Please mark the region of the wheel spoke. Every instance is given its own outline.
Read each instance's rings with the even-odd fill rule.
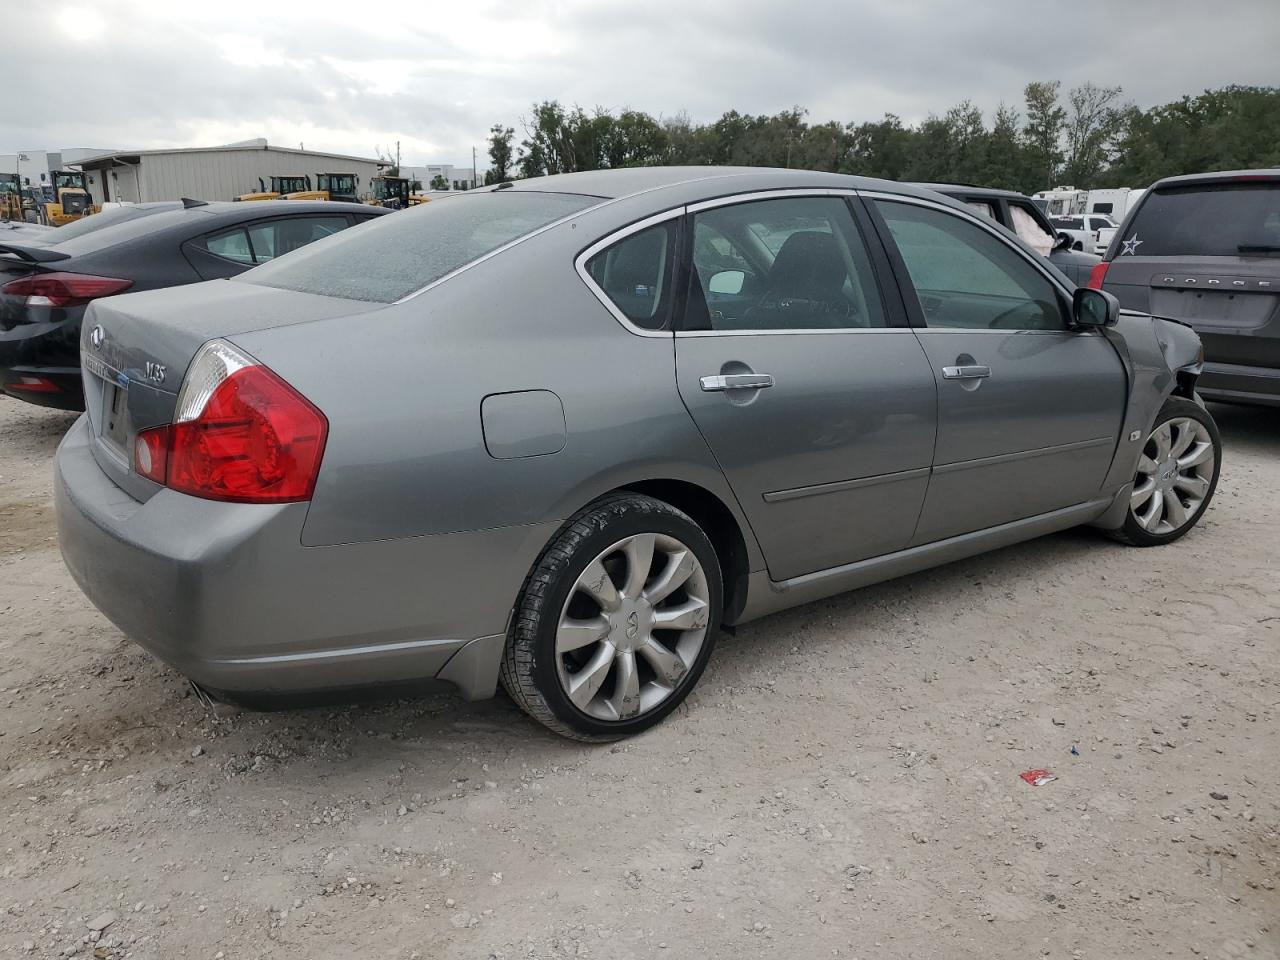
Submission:
[[[653,621],[654,629],[690,630],[704,628],[707,624],[707,604],[699,599],[691,597],[683,603],[677,606],[655,611]]]
[[[578,588],[593,598],[600,606],[603,611],[610,612],[616,611],[620,605],[620,598],[617,590],[601,561],[597,559],[590,564],[579,577]]]
[[[1138,471],[1143,474],[1152,475],[1156,472],[1157,468],[1156,462],[1145,454],[1141,454],[1138,464]]]
[[[646,599],[653,604],[658,604],[687,581],[695,568],[696,560],[691,550],[683,550],[670,554],[668,563],[643,592]]]
[[[1157,450],[1157,460],[1163,462],[1169,458],[1172,440],[1171,435],[1171,427],[1169,423],[1165,423],[1158,427],[1152,434],[1152,440],[1155,442]]]
[[[1195,425],[1190,421],[1184,421],[1177,422],[1178,431],[1177,436],[1170,449],[1170,455],[1175,458],[1182,456],[1195,440],[1196,432]]]
[[[556,651],[561,654],[573,651],[600,641],[609,633],[609,625],[603,616],[584,620],[575,618],[566,617],[561,620],[556,632]]]
[[[1135,510],[1139,508],[1149,500],[1156,489],[1156,485],[1154,477],[1148,477],[1147,481],[1133,489],[1131,497],[1131,508]]]
[[[669,687],[674,687],[685,674],[687,669],[682,659],[651,636],[638,651],[653,668],[660,682]]]
[[[1178,458],[1178,467],[1183,470],[1203,464],[1211,460],[1213,453],[1213,446],[1211,442],[1201,442],[1192,447],[1188,452]]]
[[[1163,514],[1163,496],[1153,496],[1150,500],[1149,506],[1144,513],[1139,514],[1138,519],[1143,528],[1153,533]]]
[[[639,597],[648,578],[655,548],[656,534],[646,533],[631,537],[623,546],[623,552],[627,560],[627,573],[622,592],[629,598]]]
[[[619,654],[616,659],[617,676],[614,693],[608,701],[619,719],[626,719],[634,716],[639,712],[641,704],[638,667],[634,652],[628,650]]]
[[[585,711],[603,684],[615,660],[615,650],[611,645],[603,644],[593,657],[583,668],[569,678],[568,693],[573,703]]]
[[[1207,495],[1209,487],[1209,481],[1198,476],[1179,474],[1174,481],[1174,486],[1185,491],[1192,496],[1198,499],[1202,499]]]
[[[1167,489],[1164,493],[1164,504],[1168,522],[1176,530],[1184,525],[1187,519],[1187,512],[1180,499],[1174,491]]]

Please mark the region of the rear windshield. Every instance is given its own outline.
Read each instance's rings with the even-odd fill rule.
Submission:
[[[393,214],[325,239],[243,274],[238,280],[314,294],[383,303],[393,302],[490,252],[537,229],[600,202],[599,198],[568,194],[515,191],[501,191],[448,197]]]
[[[1280,256],[1280,183],[1261,182],[1209,185],[1153,191],[1139,207],[1126,228],[1121,256],[1128,253],[1139,256]]]
[[[57,244],[80,237],[98,230],[167,210],[179,209],[179,204],[166,204],[140,206],[125,206],[109,209],[80,219],[57,228],[44,242]]]

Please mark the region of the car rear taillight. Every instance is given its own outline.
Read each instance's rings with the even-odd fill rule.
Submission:
[[[1089,288],[1101,290],[1110,264],[1109,261],[1102,261],[1094,266],[1091,271],[1087,286]]]
[[[134,471],[174,490],[207,499],[254,503],[273,503],[309,500],[313,493],[327,436],[327,421],[323,414],[275,373],[224,341],[211,341],[198,351],[179,393],[174,423],[138,433],[134,447]]]
[[[86,304],[95,299],[124,292],[134,284],[131,280],[70,273],[60,273],[35,274],[13,280],[0,287],[0,293],[25,298],[28,306],[41,306],[61,308]]]
[[[49,379],[36,376],[20,376],[17,380],[6,384],[6,389],[39,393],[53,393],[60,392],[58,385]]]

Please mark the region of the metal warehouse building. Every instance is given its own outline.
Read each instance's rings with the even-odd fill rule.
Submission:
[[[370,189],[370,181],[386,164],[377,160],[267,145],[265,138],[207,148],[124,151],[84,158],[75,164],[89,175],[89,188],[95,203],[106,201],[143,202],[181,199],[228,200],[259,189],[259,177],[269,186],[269,176],[310,176],[314,187],[318,173],[344,173],[357,175],[357,190],[361,195]]]

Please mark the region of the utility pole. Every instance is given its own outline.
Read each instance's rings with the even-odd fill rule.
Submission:
[[[396,141],[396,163],[397,175],[399,175],[400,165],[401,160],[400,151],[400,141]]]
[[[476,149],[473,145],[472,151],[473,159],[473,167],[472,188],[478,186],[478,182],[476,154]]]

